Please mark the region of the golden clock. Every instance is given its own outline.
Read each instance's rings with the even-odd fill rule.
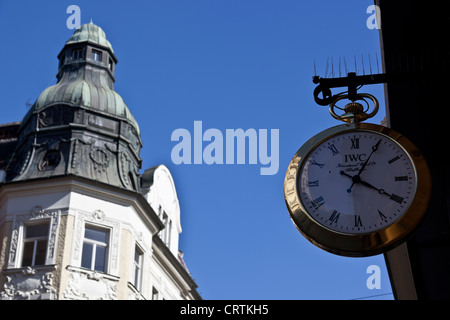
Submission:
[[[355,121],[327,129],[314,136],[299,149],[290,163],[285,178],[284,189],[285,199],[292,221],[303,236],[320,248],[333,253],[346,256],[367,256],[382,253],[402,243],[418,225],[426,212],[431,191],[431,181],[428,167],[420,150],[402,134],[383,126]]]

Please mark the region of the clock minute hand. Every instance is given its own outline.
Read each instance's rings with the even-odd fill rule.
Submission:
[[[366,166],[370,159],[373,153],[378,150],[378,147],[381,142],[381,138],[373,147],[372,145],[372,151],[369,156],[364,163],[360,169],[357,175],[360,176],[362,172]]]
[[[359,180],[359,181],[361,184],[378,191],[381,194],[387,195],[387,196],[391,197],[391,195],[387,193],[386,193],[384,189],[380,189],[367,182],[360,179]]]
[[[354,184],[360,182],[359,180],[358,182],[360,176],[370,159],[373,153],[377,150],[378,150],[378,147],[381,142],[381,139],[379,139],[377,143],[373,146],[372,145],[372,150],[370,154],[359,170],[357,175],[353,177],[352,185],[347,189],[347,191],[349,194],[352,190]]]
[[[386,192],[385,191],[384,189],[380,189],[365,181],[360,179],[359,175],[352,176],[348,174],[343,171],[340,171],[340,174],[344,176],[348,177],[352,179],[353,183],[360,183],[365,186],[378,191],[381,194],[387,195],[387,196],[391,197],[393,196]],[[351,189],[348,189],[347,192],[350,193]]]

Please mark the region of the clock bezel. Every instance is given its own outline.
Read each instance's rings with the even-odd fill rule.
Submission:
[[[428,166],[422,153],[412,142],[403,135],[389,128],[379,125],[367,123],[348,123],[327,129],[317,134],[307,141],[297,152],[290,163],[285,177],[284,188],[285,201],[291,218],[298,231],[308,240],[317,246],[329,252],[339,255],[357,257],[376,255],[390,250],[404,242],[417,227],[425,214],[428,207],[431,191],[431,180]],[[310,214],[300,199],[299,180],[304,161],[321,143],[338,135],[344,133],[364,131],[384,135],[398,144],[408,155],[413,163],[416,177],[416,192],[410,205],[406,210],[396,221],[385,227],[378,230],[361,234],[344,233],[330,229],[316,221]]]

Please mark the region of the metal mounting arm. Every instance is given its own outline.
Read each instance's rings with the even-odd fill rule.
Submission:
[[[349,100],[354,101],[358,99],[358,95],[357,93],[358,87],[369,84],[375,84],[407,81],[416,78],[423,79],[425,78],[432,79],[437,77],[439,73],[441,74],[449,70],[449,67],[439,69],[439,71],[430,69],[426,70],[419,70],[407,72],[373,74],[369,75],[358,75],[354,72],[349,72],[347,77],[331,78],[324,78],[317,76],[313,76],[313,83],[318,84],[313,93],[315,102],[319,105],[324,106],[328,106],[340,96],[345,93],[347,94]],[[348,91],[333,95],[331,91],[332,88],[339,88],[342,87],[347,87]]]
[[[315,84],[319,84],[314,91],[314,99],[316,103],[322,106],[326,106],[330,104],[339,97],[343,93],[332,95],[331,88],[347,87],[348,89],[347,95],[349,100],[354,101],[358,99],[357,91],[358,87],[363,85],[385,83],[401,76],[398,74],[391,75],[383,74],[361,75],[357,76],[355,72],[350,72],[347,77],[333,78],[323,78],[316,76],[312,77]],[[318,97],[322,93],[322,98]]]

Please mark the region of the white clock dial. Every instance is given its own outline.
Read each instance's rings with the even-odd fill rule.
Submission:
[[[403,135],[387,127],[365,123],[350,123],[327,129],[315,135],[302,145],[292,159],[287,170],[284,183],[285,201],[291,218],[298,231],[316,246],[333,253],[346,256],[367,256],[382,253],[396,247],[408,238],[418,226],[426,213],[431,193],[431,178],[425,159],[419,149]]]
[[[416,188],[416,170],[413,162],[406,151],[396,141],[385,135],[375,132],[358,130],[341,133],[327,139],[317,146],[303,161],[303,165],[300,169],[298,183],[300,201],[307,212],[315,221],[329,229],[346,234],[359,234],[370,233],[387,227],[399,219],[407,210],[414,199]]]

